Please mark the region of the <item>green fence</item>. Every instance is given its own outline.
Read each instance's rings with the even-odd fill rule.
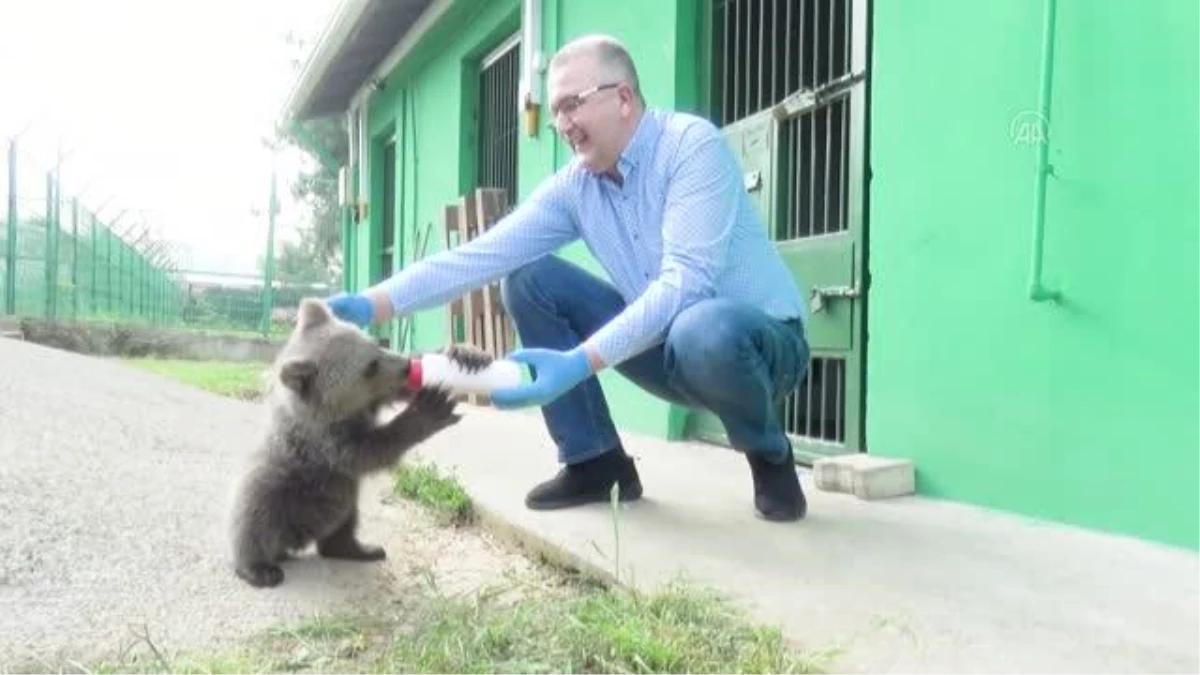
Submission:
[[[229,333],[246,332],[280,334],[290,331],[294,325],[296,309],[304,296],[324,297],[333,291],[327,284],[274,282],[269,298],[263,291],[263,277],[259,275],[182,270],[178,274],[182,297],[178,323],[190,329]],[[264,306],[268,307],[267,320],[264,325]]]
[[[5,177],[1,189],[6,207],[6,218],[0,237],[0,293],[3,314],[70,320],[89,318],[106,318],[163,324],[174,322],[181,316],[181,291],[167,266],[167,253],[159,242],[148,241],[133,225],[121,231],[119,222],[105,223],[84,207],[76,196],[63,195],[57,169],[44,170],[21,153],[16,141],[8,141]]]
[[[280,333],[289,329],[293,310],[304,295],[324,295],[330,291],[324,284],[264,283],[263,275],[230,275],[180,270],[167,243],[150,238],[148,229],[117,214],[104,220],[88,209],[77,195],[63,194],[59,171],[54,167],[44,168],[23,155],[16,141],[9,140],[0,197],[0,305],[0,316],[45,318],[57,321],[100,321],[231,332]]]

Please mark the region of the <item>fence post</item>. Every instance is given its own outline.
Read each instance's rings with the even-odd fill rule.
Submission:
[[[54,190],[54,178],[52,172],[46,172],[46,200],[44,213],[45,217],[44,272],[45,295],[44,300],[44,314],[46,319],[52,320],[55,314],[54,297],[55,284],[54,279],[55,273],[53,255],[53,244],[55,239],[54,208],[55,197]]]
[[[90,313],[93,317],[97,314],[98,270],[99,241],[98,236],[99,221],[94,213],[89,213],[91,240],[91,269]]]
[[[271,316],[273,305],[273,274],[275,262],[274,258],[275,220],[277,208],[276,181],[276,156],[273,151],[272,160],[271,182],[268,209],[268,235],[266,253],[264,264],[264,281],[262,301],[262,322],[261,329],[264,336],[269,336]]]
[[[8,202],[7,206],[6,247],[5,314],[16,315],[17,224],[18,216],[17,185],[17,141],[15,137],[9,139],[7,157]]]
[[[114,293],[113,278],[113,260],[112,251],[113,235],[111,229],[106,225],[104,226],[106,283],[105,290],[105,304],[106,310],[110,315],[115,311],[113,297]]]
[[[78,249],[79,202],[78,197],[72,197],[72,243],[71,266],[71,286],[72,290],[71,294],[72,318],[78,320],[78,281],[79,273]]]

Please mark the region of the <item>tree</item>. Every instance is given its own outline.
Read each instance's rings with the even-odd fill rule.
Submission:
[[[305,205],[306,216],[299,228],[299,243],[285,242],[277,248],[275,277],[281,281],[337,283],[342,264],[341,247],[341,214],[338,202],[338,166],[321,160],[324,156],[344,165],[348,153],[348,140],[343,121],[338,117],[329,117],[296,123],[293,127],[276,130],[276,140],[279,147],[292,147],[308,155],[312,168],[302,169],[289,187],[293,198]],[[282,37],[295,55],[292,60],[293,71],[298,75],[302,64],[300,56],[305,53],[306,40],[289,31]]]

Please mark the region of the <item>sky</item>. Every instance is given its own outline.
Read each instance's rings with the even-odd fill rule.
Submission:
[[[179,243],[179,263],[184,269],[255,274],[257,258],[265,251],[267,232],[266,206],[270,191],[271,153],[261,142],[271,131],[297,75],[290,61],[297,53],[282,40],[287,30],[315,39],[335,8],[337,0],[9,0],[0,0],[0,137],[22,132],[19,142],[25,166],[51,167],[60,141],[67,156],[62,169],[64,195],[83,193],[83,201],[95,208],[108,200],[101,217],[130,209],[122,224],[144,218],[154,234]],[[288,177],[306,157],[286,153],[280,159],[279,196],[284,205],[278,220],[281,238],[294,238],[294,226],[302,212],[288,201]],[[44,177],[37,177],[37,190],[44,195]],[[25,176],[21,194],[30,189]]]

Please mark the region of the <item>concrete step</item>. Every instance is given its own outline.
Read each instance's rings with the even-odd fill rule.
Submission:
[[[821,458],[813,462],[813,479],[817,488],[825,491],[849,494],[868,500],[882,499],[915,494],[915,468],[911,461],[861,453],[849,455]]]

